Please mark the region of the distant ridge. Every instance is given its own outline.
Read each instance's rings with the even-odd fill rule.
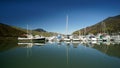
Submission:
[[[101,33],[105,32],[110,34],[115,33],[119,33],[120,31],[120,15],[116,15],[118,16],[109,17],[106,19],[94,25],[81,29],[73,32],[73,34],[75,34],[79,35],[79,32],[82,34],[94,33],[93,34]]]
[[[47,31],[41,28],[36,28],[38,29],[34,29],[34,31],[43,32],[47,32]]]

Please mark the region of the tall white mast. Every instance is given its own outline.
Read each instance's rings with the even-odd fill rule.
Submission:
[[[27,25],[27,35],[28,33],[28,23]]]
[[[79,37],[81,33],[79,29]]]
[[[86,35],[86,26],[84,29],[84,35]]]
[[[105,31],[106,27],[105,22],[102,22],[102,27],[103,25],[102,29],[103,27],[103,33],[106,33],[106,29]]]
[[[67,14],[66,23],[66,36],[68,33],[68,16]]]

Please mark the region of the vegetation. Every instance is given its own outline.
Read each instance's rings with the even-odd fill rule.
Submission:
[[[32,30],[28,30],[28,33],[30,33],[34,35],[38,35],[47,37],[55,35],[57,35],[57,33],[51,32],[47,32],[46,30],[42,29],[36,29]],[[16,27],[13,28],[23,31],[27,33],[27,30],[22,28]]]
[[[73,34],[77,34],[78,36],[79,32],[81,34],[86,34],[93,33],[91,34],[104,33],[110,33],[108,34],[116,33],[120,33],[120,25],[119,27],[120,23],[120,15],[117,16],[111,17],[110,17],[104,20],[103,21],[91,26],[78,30],[74,32],[73,33]]]
[[[43,32],[48,32],[46,30],[39,28],[38,29],[34,29],[34,31]]]
[[[20,36],[20,35],[25,33],[25,32],[14,28],[11,26],[4,24],[0,23],[0,37],[16,37]]]
[[[22,28],[17,27],[4,24],[0,23],[0,37],[15,37],[22,36],[27,33],[27,30]],[[42,29],[36,29],[34,30],[28,30],[28,33],[32,33],[34,35],[38,35],[47,37],[55,35],[57,35],[57,33],[49,32],[46,31]]]

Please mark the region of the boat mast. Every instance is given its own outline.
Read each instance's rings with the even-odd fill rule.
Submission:
[[[68,33],[68,16],[67,14],[66,21],[66,36]]]
[[[86,26],[84,29],[84,35],[86,35]]]
[[[28,34],[28,23],[27,25],[27,36]]]
[[[105,22],[102,22],[103,28],[103,33],[106,33],[106,29],[105,31],[106,27]]]
[[[81,31],[79,29],[79,37],[81,35]]]
[[[69,48],[67,45],[66,49],[67,47],[66,52],[66,53],[67,65],[69,64],[69,52],[68,54],[69,50],[68,52]]]

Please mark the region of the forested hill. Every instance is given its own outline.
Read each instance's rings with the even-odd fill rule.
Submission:
[[[87,34],[91,33],[95,34],[99,33],[103,33],[103,32],[111,34],[114,33],[120,33],[120,15],[112,17],[110,17],[94,25],[81,29],[74,32],[72,33],[74,34],[78,34],[76,35],[81,34]]]
[[[19,27],[8,25],[1,23],[0,24],[0,37],[13,37],[24,36],[22,35],[27,33],[27,30]],[[38,28],[40,29],[28,30],[28,32],[33,34],[34,35],[39,35],[47,37],[50,36],[57,35],[57,33],[53,32],[47,32],[46,30],[42,29]]]
[[[1,23],[0,24],[0,37],[15,37],[20,36],[20,35],[25,33],[25,32],[18,29],[16,29],[13,27],[12,26]]]
[[[46,30],[39,28],[35,29],[34,30],[34,31],[43,32],[48,32]]]

